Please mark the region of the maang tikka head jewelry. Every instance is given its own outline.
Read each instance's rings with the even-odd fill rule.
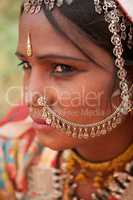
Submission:
[[[27,56],[30,57],[32,56],[32,50],[31,37],[30,33],[28,33],[27,40],[27,46],[26,44],[27,48]]]
[[[69,136],[80,139],[88,139],[89,137],[93,137],[104,135],[111,132],[113,128],[115,128],[121,123],[123,118],[132,110],[133,103],[131,99],[133,90],[133,84],[129,90],[129,85],[127,79],[126,81],[127,72],[124,66],[125,65],[125,61],[123,57],[123,52],[124,50],[123,45],[123,41],[128,40],[127,44],[130,50],[133,48],[133,30],[132,25],[126,18],[120,10],[118,5],[115,0],[94,0],[94,4],[95,10],[97,14],[103,14],[106,22],[108,23],[108,27],[111,34],[112,34],[111,38],[111,42],[114,46],[113,51],[115,58],[115,66],[118,68],[117,75],[120,81],[119,83],[119,87],[121,91],[121,103],[115,111],[114,113],[107,117],[103,120],[99,122],[91,124],[82,124],[73,122],[65,119],[53,110],[51,108],[48,104],[47,97],[43,96],[38,99],[38,104],[43,106],[43,111],[42,118],[45,119],[47,124],[61,130]],[[69,6],[75,0],[56,0],[58,1],[52,0],[24,0],[24,11],[27,13],[36,14],[40,11],[42,7],[46,6],[50,11],[56,6],[61,7],[65,1]]]

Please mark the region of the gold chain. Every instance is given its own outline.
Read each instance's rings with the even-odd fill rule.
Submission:
[[[64,151],[63,159],[66,164],[66,168],[67,174],[69,174],[73,173],[76,166],[79,166],[80,169],[78,173],[74,178],[76,182],[80,182],[86,180],[91,177],[92,177],[93,182],[93,186],[97,188],[101,188],[103,185],[105,181],[105,177],[106,179],[109,175],[111,173],[118,171],[124,167],[126,163],[132,160],[133,156],[133,144],[131,145],[130,145],[126,151],[110,161],[104,162],[95,163],[87,161],[83,159],[76,153],[72,150],[68,150]],[[96,174],[95,175],[94,177],[91,176],[92,172]]]
[[[133,144],[131,145],[130,145],[126,151],[110,161],[103,162],[97,163],[90,162],[83,159],[77,154],[73,151],[72,150],[71,158],[77,162],[79,163],[82,168],[86,168],[93,171],[103,171],[101,172],[107,171],[109,172],[113,170],[116,170],[124,165],[122,164],[125,163],[131,160],[133,156]]]

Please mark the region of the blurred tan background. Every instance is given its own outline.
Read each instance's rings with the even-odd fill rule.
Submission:
[[[22,70],[17,67],[17,65],[19,62],[15,56],[14,54],[16,50],[18,33],[18,19],[21,0],[0,0],[0,119],[3,117],[10,108],[12,106],[16,104],[20,101],[21,93]]]

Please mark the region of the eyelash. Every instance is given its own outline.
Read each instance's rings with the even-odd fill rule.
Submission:
[[[76,68],[74,67],[68,66],[70,65],[62,64],[54,64],[52,68],[54,69],[52,70],[54,71],[51,71],[50,74],[54,76],[72,75],[75,71],[76,73]],[[26,61],[22,61],[22,62],[18,64],[18,66],[22,66],[22,68],[24,71],[29,70],[31,70],[32,66],[27,62]],[[56,71],[53,70],[56,70],[57,70],[57,68],[59,67],[59,69],[58,69],[59,70],[60,70],[61,71]],[[63,70],[65,71],[62,71],[61,70],[61,67]]]

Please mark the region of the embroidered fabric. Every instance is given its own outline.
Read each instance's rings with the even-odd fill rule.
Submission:
[[[29,189],[27,194],[20,199],[22,200],[56,200],[60,199],[63,200],[63,176],[57,168],[51,167],[34,166],[29,171],[28,175],[28,179]],[[110,195],[104,199],[109,200],[112,195],[114,195],[114,199],[123,200],[132,200],[133,190],[133,175],[132,171],[133,165],[133,161],[132,161],[127,164],[126,164],[125,168],[126,169],[121,172],[116,172],[110,176],[117,178],[118,181],[119,179],[119,183],[123,184],[123,187],[125,187],[125,190],[124,188],[120,190],[120,185],[117,183],[110,183],[108,187],[111,191]],[[116,195],[117,193],[115,195],[115,191],[119,191],[118,194],[122,193],[120,194],[122,195]]]

